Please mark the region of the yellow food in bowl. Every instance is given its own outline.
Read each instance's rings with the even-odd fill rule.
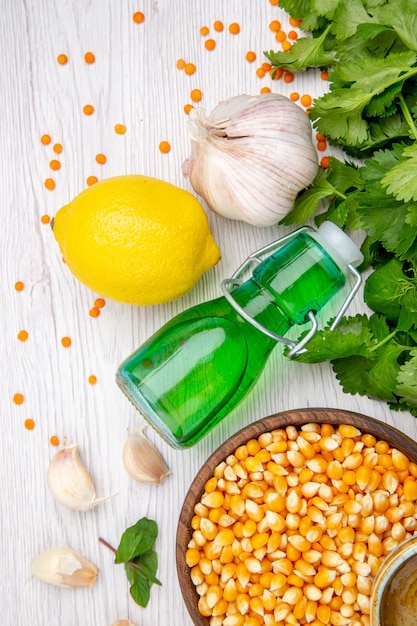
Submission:
[[[417,465],[398,449],[370,434],[364,434],[353,425],[307,423],[299,427],[291,426],[264,433],[240,446],[215,468],[194,508],[194,515],[191,520],[192,533],[185,556],[190,576],[198,597],[198,610],[211,626],[272,626],[294,624],[367,626],[369,622],[370,600],[373,580],[384,558],[401,542],[417,531]]]

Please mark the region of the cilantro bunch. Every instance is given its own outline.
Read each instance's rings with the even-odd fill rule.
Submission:
[[[328,170],[320,170],[311,187],[299,195],[292,210],[283,220],[283,224],[299,224],[314,216],[316,223],[330,219],[342,228],[364,230],[366,235],[362,248],[365,258],[362,269],[371,266],[373,270],[365,284],[364,299],[374,314],[345,318],[335,331],[322,330],[308,343],[308,351],[297,359],[304,362],[331,361],[333,369],[345,392],[366,395],[386,401],[393,409],[406,410],[417,416],[417,0],[280,0],[280,6],[302,22],[301,27],[312,34],[298,39],[289,51],[265,53],[274,66],[297,72],[319,67],[329,69],[329,92],[315,100],[309,114],[317,131],[325,135],[331,145],[342,147],[347,156],[344,162],[332,156]]]

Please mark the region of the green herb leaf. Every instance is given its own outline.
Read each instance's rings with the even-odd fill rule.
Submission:
[[[417,51],[417,4],[416,0],[390,0],[389,2],[373,11],[374,18],[381,23],[390,25],[395,31],[407,47]]]
[[[410,351],[410,360],[409,360],[401,366],[397,378],[397,386],[395,389],[395,393],[402,397],[402,402],[405,402],[412,406],[417,407],[417,348]]]
[[[324,67],[332,65],[336,62],[335,56],[332,51],[325,50],[325,41],[330,28],[329,26],[319,37],[302,37],[296,40],[288,51],[280,51],[276,52],[272,51],[264,53],[273,66],[292,71],[302,71],[312,67]]]
[[[417,201],[417,143],[404,148],[402,155],[402,159],[400,163],[387,172],[381,182],[381,184],[387,191],[387,193],[394,195],[397,200],[407,202],[411,200]]]
[[[118,548],[117,549],[115,562],[119,564],[132,560],[136,557],[146,553],[152,548],[156,539],[158,533],[158,529],[155,522],[146,518],[142,518],[134,525],[126,530],[123,534]]]

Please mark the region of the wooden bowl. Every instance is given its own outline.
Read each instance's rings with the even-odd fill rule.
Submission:
[[[290,410],[266,417],[255,422],[244,428],[232,436],[211,455],[195,477],[186,495],[180,515],[178,524],[176,540],[176,551],[177,573],[181,590],[185,604],[195,626],[209,626],[209,618],[202,616],[197,609],[198,597],[195,587],[190,577],[190,570],[185,560],[186,551],[193,532],[191,525],[195,504],[200,501],[206,481],[211,477],[216,466],[239,447],[252,438],[256,438],[263,433],[293,425],[299,427],[307,423],[328,423],[333,425],[348,424],[356,426],[363,434],[367,433],[384,440],[407,455],[409,459],[417,463],[417,443],[407,436],[394,428],[376,419],[354,412],[336,409],[315,408],[315,409]]]

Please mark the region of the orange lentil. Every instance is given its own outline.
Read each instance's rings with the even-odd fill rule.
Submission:
[[[71,343],[71,338],[67,336],[63,336],[61,340],[62,346],[66,348],[70,347]]]
[[[98,182],[98,178],[96,176],[92,175],[89,175],[86,180],[86,184],[89,186],[91,186],[97,183]]]
[[[51,445],[54,446],[58,446],[60,442],[58,436],[54,435],[52,435],[49,440]]]
[[[326,136],[324,134],[320,133],[316,133],[316,137],[317,141],[324,141],[326,140]]]
[[[52,159],[49,164],[51,169],[56,171],[60,169],[61,165],[59,161],[55,159]]]
[[[229,32],[234,35],[240,33],[240,27],[238,23],[233,23],[229,25]]]
[[[270,72],[271,78],[275,80],[276,80],[280,79],[283,75],[284,74],[284,70],[281,68],[272,68]]]
[[[35,423],[33,419],[31,418],[27,418],[24,423],[24,425],[27,430],[33,430],[35,426]]]
[[[290,99],[294,101],[298,101],[300,97],[298,92],[292,92],[289,97],[290,97]]]
[[[127,130],[125,125],[119,123],[114,126],[115,133],[118,134],[122,135],[126,133],[126,129]]]
[[[102,308],[104,307],[106,303],[104,299],[102,298],[96,298],[94,302],[94,306],[98,308]]]
[[[265,86],[261,88],[260,92],[261,94],[264,93],[270,93],[271,91],[271,89],[269,87]]]
[[[328,80],[329,76],[329,75],[328,71],[324,70],[325,71],[322,71],[320,75],[322,80]]]
[[[262,67],[258,67],[256,71],[256,75],[260,78],[263,78],[265,75],[265,71]]]
[[[278,32],[281,28],[281,22],[277,20],[273,20],[269,25],[269,29],[273,32]]]
[[[325,141],[321,141],[317,142],[317,150],[321,152],[325,151],[327,148],[327,142]]]
[[[287,51],[291,48],[292,44],[288,41],[284,41],[281,43],[281,47],[283,51]]]
[[[312,103],[312,97],[308,94],[304,94],[301,98],[300,102],[301,102],[302,105],[306,107],[311,105]]]
[[[253,51],[248,51],[246,54],[246,60],[251,63],[255,61],[257,57],[256,53]]]
[[[290,17],[289,20],[290,24],[295,27],[301,26],[300,25],[302,20],[297,20],[292,17]]]
[[[222,32],[224,29],[224,25],[220,20],[216,20],[213,25],[215,31],[220,32]]]
[[[24,288],[24,283],[21,281],[17,281],[14,286],[15,290],[18,291],[22,291]]]
[[[268,62],[264,62],[261,67],[263,68],[265,72],[269,72],[271,69],[271,64]]]
[[[200,34],[203,36],[205,36],[209,34],[209,28],[206,26],[202,26],[200,29]]]
[[[15,393],[13,396],[13,402],[18,405],[22,404],[24,402],[24,398],[23,394],[19,393]]]
[[[276,41],[281,42],[285,41],[286,37],[286,33],[282,30],[278,30],[275,35],[275,37]]]
[[[49,224],[51,220],[50,216],[46,214],[43,214],[40,219],[41,223],[45,224]]]
[[[44,181],[44,185],[48,190],[52,190],[55,189],[55,182],[53,179],[49,178],[48,178]]]
[[[57,62],[62,65],[65,65],[68,61],[68,57],[67,55],[62,53],[57,56]]]
[[[289,39],[294,40],[296,40],[298,37],[298,33],[296,31],[292,30],[290,30],[287,35]]]
[[[133,15],[132,18],[134,22],[139,24],[140,23],[144,22],[145,17],[144,13],[140,11],[136,11]]]
[[[286,83],[290,83],[293,82],[294,78],[294,74],[292,72],[287,71],[284,75],[284,80]]]
[[[84,58],[86,63],[91,64],[95,62],[95,55],[91,52],[90,51],[85,53]]]
[[[187,105],[184,105],[184,112],[188,115],[193,108],[194,108],[193,105],[189,104],[185,104]]]
[[[199,89],[193,89],[190,93],[190,97],[193,102],[199,102],[202,98],[202,91]]]
[[[193,75],[196,71],[196,66],[192,63],[186,63],[184,67],[184,72],[188,75]]]
[[[63,149],[62,145],[59,143],[55,143],[53,147],[53,151],[57,154],[61,154]]]
[[[270,4],[273,6],[278,6],[279,2],[279,0],[270,0]]]
[[[184,59],[180,58],[181,59],[177,59],[176,64],[177,69],[182,70],[184,69],[185,65],[186,64]]]
[[[47,134],[43,134],[40,139],[41,143],[44,145],[49,145],[51,141],[51,137]]]
[[[216,46],[216,41],[213,39],[207,39],[204,45],[207,50],[210,51],[214,50]]]
[[[97,377],[94,375],[90,375],[88,378],[88,383],[92,385],[97,383]]]
[[[100,153],[98,153],[95,157],[96,162],[99,164],[105,164],[107,160],[107,158],[104,154]]]
[[[29,336],[27,331],[26,330],[22,330],[17,334],[17,338],[21,341],[23,342],[27,340]]]
[[[89,315],[94,318],[97,318],[100,314],[100,309],[96,307],[92,307],[89,311]]]
[[[83,113],[86,115],[91,115],[94,113],[94,109],[93,105],[89,104],[86,104],[83,108]]]
[[[159,150],[163,153],[167,153],[171,150],[171,146],[169,142],[167,141],[161,141],[159,145]]]

